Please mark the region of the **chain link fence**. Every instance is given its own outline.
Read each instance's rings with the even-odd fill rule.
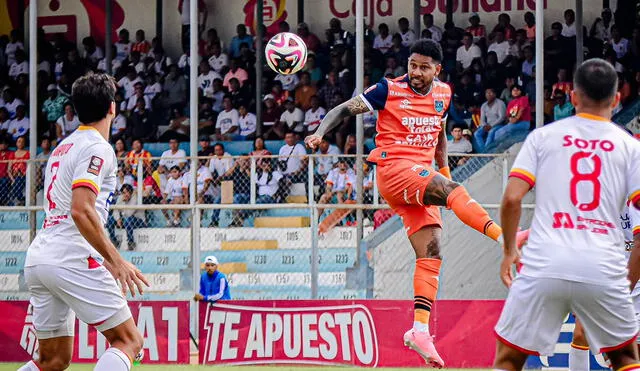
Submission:
[[[196,196],[192,199],[189,187],[193,179],[190,158],[171,158],[135,157],[118,159],[117,190],[105,228],[110,238],[125,258],[140,268],[152,284],[143,299],[191,299],[198,288],[199,277],[204,271],[204,257],[214,255],[219,262],[218,269],[227,275],[232,298],[237,299],[344,299],[393,297],[382,291],[373,293],[374,285],[365,271],[372,270],[381,276],[403,266],[402,256],[374,248],[370,241],[358,251],[359,241],[365,239],[395,216],[378,193],[374,167],[366,163],[363,169],[355,169],[355,156],[326,156],[273,156],[202,157],[197,159]],[[25,253],[33,234],[42,226],[44,215],[41,207],[44,196],[44,159],[0,162],[0,237],[5,243],[0,246],[0,291],[2,300],[28,298],[23,275]],[[499,204],[507,171],[506,157],[464,155],[457,158],[452,174],[456,180],[463,182],[480,203],[495,207]],[[36,206],[25,206],[27,163],[36,170],[32,188]],[[356,204],[357,172],[363,171],[363,204]],[[356,217],[358,209],[362,210],[361,231]]]

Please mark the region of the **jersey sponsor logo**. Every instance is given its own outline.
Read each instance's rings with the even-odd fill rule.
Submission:
[[[104,163],[103,159],[97,156],[92,156],[90,160],[87,172],[96,176],[98,176]]]
[[[400,92],[393,90],[391,90],[390,93],[393,96],[404,97],[409,98],[413,98],[414,96],[413,94],[406,92]]]
[[[399,107],[402,109],[410,109],[412,108],[411,103],[412,102],[407,99],[405,99],[401,101]]]
[[[449,94],[445,93],[441,93],[433,92],[432,95],[433,99],[440,100],[444,100],[448,98],[449,98]]]
[[[430,173],[428,170],[425,169],[421,171],[418,175],[421,177],[428,177]]]
[[[442,100],[435,100],[434,103],[434,107],[437,113],[442,113],[444,110],[444,101]]]

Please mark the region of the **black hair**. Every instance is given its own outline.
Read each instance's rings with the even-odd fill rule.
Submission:
[[[124,184],[123,184],[121,188],[121,192],[124,192],[125,190],[131,193],[133,193],[134,188],[133,187],[131,184],[126,183]]]
[[[468,37],[472,39],[473,39],[473,35],[469,32],[465,32],[463,36],[464,37]]]
[[[142,147],[144,144],[144,143],[143,139],[139,138],[133,138],[132,143],[136,141],[138,141],[141,145]]]
[[[435,61],[440,63],[443,59],[443,54],[441,46],[436,42],[431,39],[419,39],[411,46],[410,51],[411,54],[416,53],[427,57],[431,57]]]
[[[406,17],[402,17],[398,20],[398,24],[399,23],[403,22],[408,24],[409,22],[409,21]]]
[[[224,145],[221,143],[219,142],[215,144],[214,147],[214,148],[220,146],[224,152],[225,148]]]
[[[559,22],[553,22],[551,26],[551,29],[562,29],[563,27],[561,23]]]
[[[169,171],[171,171],[175,170],[180,171],[180,167],[176,165],[175,165],[171,167]]]
[[[453,125],[452,130],[457,128],[461,130],[461,131],[465,129],[468,129],[468,126],[464,124],[458,124],[460,123]]]
[[[115,102],[115,98],[116,86],[114,78],[106,74],[98,73],[90,73],[81,77],[75,81],[72,87],[72,101],[80,122],[84,124],[87,124],[99,121],[105,118],[109,111],[111,104]]]
[[[595,103],[604,103],[610,101],[616,94],[618,86],[618,76],[613,66],[608,62],[602,59],[595,58],[583,62],[576,70],[574,77],[574,87]]]
[[[386,29],[388,32],[389,28],[388,25],[385,23],[381,23],[378,27],[379,31],[381,29]]]

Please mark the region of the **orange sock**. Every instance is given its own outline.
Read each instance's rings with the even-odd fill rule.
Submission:
[[[447,207],[452,210],[461,221],[467,225],[480,232],[497,241],[502,236],[502,228],[494,222],[483,207],[473,200],[463,186],[458,186],[450,193],[447,199]]]
[[[428,329],[431,307],[436,298],[438,287],[438,280],[441,264],[441,260],[437,259],[423,258],[416,260],[416,266],[414,276],[414,328],[420,331],[429,332]]]

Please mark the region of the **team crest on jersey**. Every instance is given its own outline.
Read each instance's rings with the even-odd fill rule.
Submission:
[[[398,106],[402,109],[410,109],[411,107],[411,101],[407,99],[403,99],[400,103],[400,106]]]
[[[98,176],[104,163],[103,159],[97,156],[92,156],[90,160],[87,172],[96,176]]]
[[[444,101],[442,100],[435,100],[434,103],[434,107],[437,113],[442,113],[444,110]]]

